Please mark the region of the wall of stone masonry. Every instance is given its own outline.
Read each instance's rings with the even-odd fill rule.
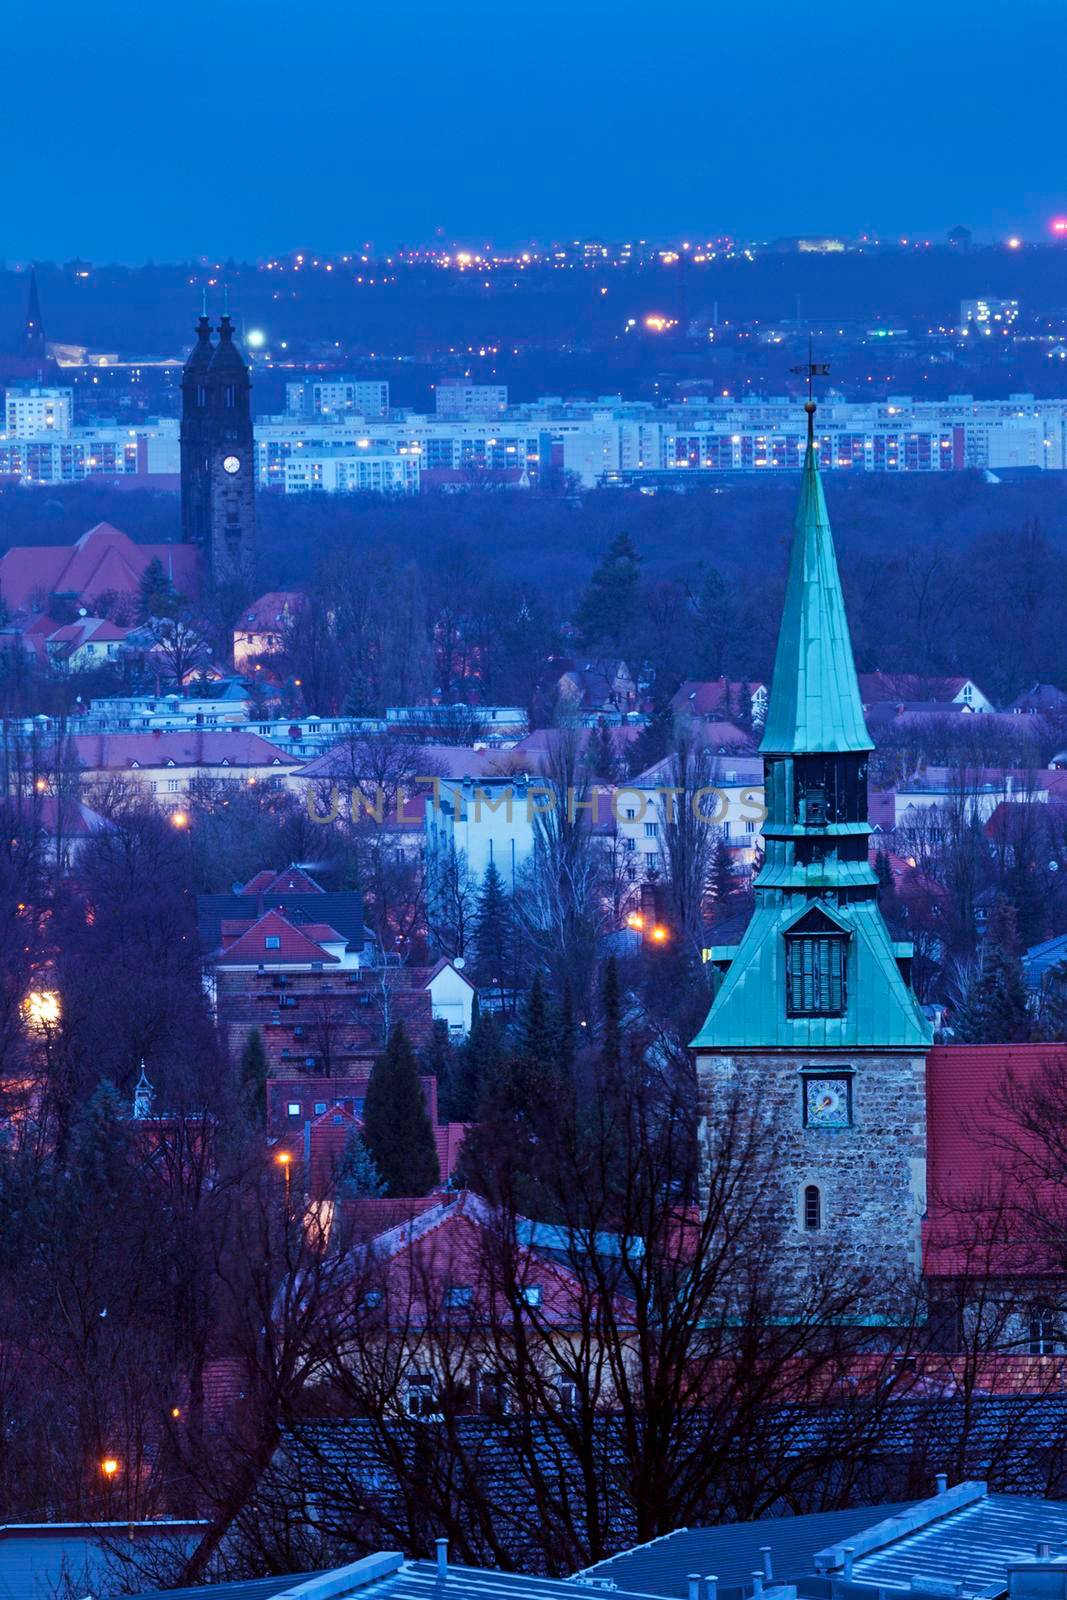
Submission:
[[[921,1225],[926,1202],[925,1056],[895,1053],[721,1054],[699,1051],[696,1060],[700,1109],[709,1150],[737,1106],[760,1127],[760,1146],[768,1152],[761,1209],[764,1224],[779,1238],[782,1254],[800,1267],[808,1260],[828,1258],[866,1284],[912,1283],[921,1269]],[[802,1069],[816,1069],[827,1078],[852,1068],[852,1126],[833,1130],[804,1126]],[[804,1228],[803,1191],[809,1183],[820,1187],[823,1226],[816,1233]]]

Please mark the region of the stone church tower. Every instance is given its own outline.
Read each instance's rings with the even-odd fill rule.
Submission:
[[[255,561],[255,501],[253,447],[249,370],[236,345],[231,320],[225,313],[220,320],[218,343],[212,344],[210,324],[205,314],[199,320],[196,343],[187,360],[182,379],[181,458],[181,512],[183,541],[199,546],[205,569],[216,582],[253,581]]]
[[[892,943],[877,902],[877,878],[868,858],[867,769],[872,743],[864,721],[837,564],[814,448],[814,404],[809,400],[807,449],[790,557],[786,595],[761,750],[766,771],[765,860],[754,884],[756,910],[740,944],[713,952],[724,978],[694,1046],[702,1113],[712,1134],[738,1103],[757,1118],[772,1152],[766,1204],[769,1223],[799,1260],[829,1246],[834,1261],[853,1265],[865,1282],[919,1270],[926,1177],[925,1060],[932,1036],[908,984],[911,947]]]

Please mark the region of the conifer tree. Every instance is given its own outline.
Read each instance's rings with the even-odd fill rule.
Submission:
[[[606,1072],[613,1077],[617,1077],[621,1070],[623,1053],[622,1032],[621,996],[617,965],[614,957],[609,957],[604,967],[601,989],[601,1061]]]
[[[266,1089],[268,1074],[268,1063],[263,1039],[259,1029],[253,1026],[246,1039],[239,1063],[239,1091],[241,1100],[249,1120],[254,1126],[261,1127],[265,1124],[266,1110]]]
[[[118,1196],[125,1175],[130,1148],[130,1136],[128,1123],[129,1107],[119,1094],[113,1082],[103,1078],[79,1111],[71,1132],[70,1167],[77,1183],[101,1196]]]
[[[986,934],[979,964],[953,1020],[953,1039],[969,1043],[1008,1043],[1029,1041],[1034,1030],[1020,955],[1014,908],[1002,898],[995,903]]]
[[[158,557],[154,557],[146,566],[141,575],[138,586],[138,621],[143,623],[153,617],[163,617],[171,615],[175,610],[178,598],[171,582],[164,570],[162,563]]]
[[[491,861],[485,873],[478,895],[474,918],[473,939],[475,954],[473,969],[474,981],[481,985],[502,990],[507,987],[511,968],[513,930],[511,904],[495,862]]]
[[[730,902],[737,889],[737,882],[730,857],[729,850],[721,833],[716,839],[712,848],[709,866],[709,879],[716,918],[720,918],[726,915],[730,909]]]
[[[479,1114],[482,1106],[492,1091],[504,1055],[500,1024],[496,1016],[490,1011],[480,1008],[475,1001],[470,1034],[466,1046],[460,1053],[459,1071],[456,1076],[457,1090],[453,1103],[456,1108],[452,1114],[458,1121],[473,1121]]]
[[[540,972],[536,972],[528,995],[520,1029],[520,1052],[543,1069],[555,1062],[557,1039]]]
[[[419,1078],[418,1063],[401,1023],[392,1028],[385,1050],[376,1060],[370,1077],[364,1109],[364,1142],[390,1196],[418,1196],[429,1192],[441,1179],[434,1134]]]
[[[613,541],[593,573],[574,618],[575,627],[584,645],[622,651],[631,645],[638,617],[640,581],[640,559],[628,535],[620,534]]]
[[[362,1135],[354,1128],[350,1133],[335,1172],[335,1186],[338,1197],[346,1199],[383,1196],[387,1188]]]

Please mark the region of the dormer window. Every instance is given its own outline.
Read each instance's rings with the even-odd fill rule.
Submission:
[[[785,933],[786,1011],[789,1017],[835,1017],[844,1015],[847,1005],[847,970],[849,933],[817,908],[813,908]]]

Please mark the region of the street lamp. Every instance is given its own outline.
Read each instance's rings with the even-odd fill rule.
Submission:
[[[652,928],[650,936],[653,942],[659,944],[663,944],[668,940],[669,936],[668,930],[661,925],[657,925]]]
[[[100,1469],[106,1480],[110,1483],[119,1471],[119,1461],[113,1457],[106,1457],[101,1460]]]
[[[23,1000],[23,1011],[28,1021],[41,1032],[59,1022],[61,1013],[59,995],[52,991],[31,991]]]
[[[180,831],[186,829],[189,824],[189,819],[188,814],[184,811],[179,809],[170,813],[170,819],[171,826]]]
[[[280,1151],[275,1159],[283,1169],[285,1182],[285,1207],[287,1219],[290,1214],[291,1184],[291,1172],[292,1154],[287,1151]]]

